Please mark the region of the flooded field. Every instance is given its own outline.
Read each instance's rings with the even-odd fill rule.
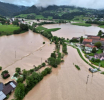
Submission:
[[[0,66],[4,67],[3,68],[3,70],[8,70],[11,76],[15,73],[15,69],[16,67],[20,67],[22,69],[26,69],[28,70],[34,67],[32,66],[35,65],[37,66],[43,62],[49,57],[50,57],[50,55],[53,51],[55,47],[54,46],[52,43],[51,46],[49,40],[39,34],[34,33],[31,31],[24,33],[23,34],[7,36],[0,37],[0,46],[1,44],[0,53]],[[4,82],[9,82],[7,81],[11,79],[9,78],[5,80],[2,79],[0,75],[0,81],[6,83]],[[45,46],[44,44],[43,46],[43,42],[46,42]]]
[[[55,36],[67,38],[71,39],[72,37],[76,37],[85,36],[86,34],[89,35],[97,35],[99,30],[100,30],[104,31],[104,29],[100,28],[95,25],[93,25],[89,27],[80,26],[72,25],[69,23],[65,24],[56,24],[44,25],[44,27],[49,28],[57,28],[55,27],[60,28],[61,28],[61,29],[55,32],[53,32],[51,33]]]
[[[99,74],[101,73],[96,73],[92,75],[87,69],[91,67],[82,60],[77,52],[77,50],[71,47],[68,47],[68,55],[64,57],[65,62],[64,62],[55,69],[55,68],[52,69],[52,73],[49,75],[45,76],[43,80],[38,84],[25,96],[24,100],[104,100],[104,95],[103,97],[104,89],[104,75]],[[53,51],[55,47],[54,44],[51,45],[48,39],[45,38],[39,34],[34,33],[31,31],[25,33],[17,35],[7,36],[0,37],[0,47],[1,45],[0,52],[0,63],[3,68],[4,69],[9,71],[12,77],[16,67],[20,67],[22,69],[27,69],[33,68],[33,65],[37,65],[41,64],[41,58],[43,63],[50,55]],[[77,36],[81,36],[86,34],[90,34],[95,35],[97,34],[100,28],[96,26],[86,27],[70,25],[71,24],[63,24],[57,25],[59,24],[56,24],[52,25],[44,25],[45,27],[50,28],[60,28],[62,29],[55,32],[52,32],[53,35],[56,35],[60,37],[71,38]],[[75,68],[74,64],[80,66],[81,70],[79,71]],[[0,81],[5,83],[6,81],[7,83],[10,78],[6,79],[8,80],[3,80],[0,76]],[[13,94],[12,94],[8,100],[10,100],[13,98]],[[88,84],[86,84],[88,75],[89,75],[88,82]],[[43,43],[45,40],[46,44],[44,46]]]

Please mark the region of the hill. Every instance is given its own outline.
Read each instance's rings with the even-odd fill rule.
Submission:
[[[11,16],[15,13],[17,13],[27,9],[28,7],[23,6],[19,6],[7,3],[0,2],[0,15],[5,16]]]
[[[43,17],[43,18],[47,18],[50,17],[54,19],[63,19],[72,20],[75,16],[79,16],[92,15],[100,15],[98,14],[103,15],[104,13],[104,11],[103,10],[89,9],[83,8],[72,6],[61,6],[51,5],[45,8],[41,7],[32,6],[25,10],[21,12],[14,14],[14,16],[18,17],[22,17],[21,16],[22,13],[23,17],[25,13],[25,17],[26,19],[28,15],[29,18],[29,16],[33,16],[33,18],[36,18],[36,15],[39,15]]]

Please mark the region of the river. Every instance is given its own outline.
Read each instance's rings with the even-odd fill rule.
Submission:
[[[100,30],[104,31],[104,29],[99,27],[95,25],[89,26],[91,27],[86,27],[82,26],[72,25],[69,23],[65,24],[56,24],[44,25],[44,27],[49,28],[61,28],[61,29],[55,32],[53,32],[51,33],[55,36],[67,38],[71,39],[72,37],[76,37],[85,36],[86,34],[89,35],[97,35],[99,30]]]
[[[24,100],[104,100],[104,95],[103,97],[104,89],[104,76],[98,73],[95,73],[92,78],[92,74],[88,71],[89,65],[87,64],[82,60],[77,52],[77,50],[71,47],[68,47],[68,55],[64,57],[65,62],[58,66],[58,68],[53,68],[51,74],[44,77],[44,79],[38,84],[25,96]],[[52,46],[49,41],[45,38],[39,34],[34,33],[31,31],[25,33],[17,35],[6,36],[0,37],[0,47],[1,45],[0,52],[0,63],[3,68],[9,71],[12,76],[15,71],[16,66],[17,67],[21,67],[21,69],[27,69],[33,68],[33,65],[37,65],[41,64],[41,59],[42,57],[42,62],[46,60],[50,55],[53,51],[55,47],[53,43]],[[63,24],[57,25],[59,24],[56,24],[52,25],[44,25],[45,27],[50,28],[60,28],[62,29],[55,32],[52,32],[53,35],[56,35],[60,37],[71,38],[77,36],[81,36],[86,34],[90,34],[95,35],[97,34],[100,28],[95,26],[87,27],[78,26],[67,24]],[[75,68],[74,64],[79,65],[81,69],[81,71],[79,71]],[[0,81],[6,82],[7,81],[11,79],[9,77],[6,81],[0,78]],[[88,74],[89,75],[88,82],[88,84],[86,84],[87,78]],[[14,98],[12,94],[9,99]],[[46,43],[44,46],[43,43],[44,40]]]

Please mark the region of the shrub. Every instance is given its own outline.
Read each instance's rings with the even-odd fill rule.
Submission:
[[[42,63],[42,67],[45,67],[47,65],[44,63]]]
[[[20,73],[21,71],[21,69],[19,67],[15,69],[15,72]]]
[[[15,30],[14,29],[13,34],[20,34],[21,33],[21,29],[17,29],[19,30]]]
[[[2,70],[2,67],[0,65],[0,70]]]
[[[104,74],[104,70],[103,72],[100,73],[103,74]]]
[[[80,67],[77,65],[74,66],[79,70],[80,70]]]
[[[34,69],[31,69],[29,70],[31,74],[34,72]]]
[[[17,83],[23,83],[24,79],[22,78],[18,78]]]
[[[16,73],[15,72],[14,77],[18,77],[19,75],[20,74]]]
[[[3,79],[8,79],[6,78],[10,77],[10,75],[8,71],[6,70],[1,73]]]
[[[45,42],[42,43],[45,44]]]

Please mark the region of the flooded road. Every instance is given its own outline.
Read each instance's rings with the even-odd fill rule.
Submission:
[[[96,26],[97,25],[95,25],[88,27],[80,26],[72,25],[69,23],[65,24],[56,24],[44,25],[44,27],[49,28],[61,28],[61,29],[55,32],[53,32],[51,33],[55,36],[67,38],[71,39],[72,37],[76,37],[85,36],[85,34],[90,35],[97,35],[99,30],[100,30],[104,31],[104,29]]]
[[[52,73],[49,75],[45,76],[43,80],[36,85],[25,97],[23,100],[104,100],[104,95],[103,97],[104,89],[104,75],[98,74],[100,73],[95,73],[92,78],[92,74],[88,71],[89,65],[87,64],[82,60],[77,52],[77,50],[71,47],[68,47],[68,55],[64,57],[65,62],[64,62],[55,69],[55,68],[52,69]],[[43,63],[50,55],[53,51],[55,47],[54,44],[50,44],[49,40],[39,34],[34,33],[31,31],[25,33],[17,35],[6,36],[0,37],[0,47],[1,45],[0,52],[0,64],[3,68],[4,69],[9,71],[12,77],[16,67],[20,67],[22,69],[28,69],[26,70],[33,68],[33,65],[37,65],[41,64],[41,57]],[[62,29],[55,32],[52,32],[53,34],[61,37],[70,38],[83,35],[88,34],[96,35],[100,28],[95,26],[88,27],[76,26],[68,24],[62,24],[60,25],[57,24],[53,25],[45,25],[45,27],[50,28],[59,28],[61,27]],[[11,79],[4,80],[0,77],[0,81],[5,83],[9,81]],[[75,68],[74,64],[80,66],[81,70],[79,71]],[[13,98],[13,94],[12,94],[8,100],[14,99]],[[89,75],[88,82],[88,84],[86,84],[87,78],[88,74]],[[43,43],[45,40],[46,44],[44,46]]]
[[[104,95],[103,97],[104,89],[104,76],[98,73],[94,74],[92,78],[92,74],[88,71],[88,69],[90,66],[85,63],[80,57],[77,52],[77,50],[71,47],[68,47],[68,51],[69,55],[64,58],[65,62],[58,67],[57,69],[53,69],[51,74],[47,76],[38,84],[25,96],[24,100],[104,100]],[[82,71],[78,71],[73,64],[73,63],[80,66],[81,70]],[[89,75],[88,84],[86,84],[88,75]]]
[[[43,62],[48,58],[50,57],[50,55],[53,51],[55,47],[54,48],[54,44],[50,44],[50,41],[44,37],[39,34],[34,33],[31,31],[24,33],[23,34],[7,36],[0,37],[0,46],[1,44],[0,53],[0,66],[2,66],[3,70],[8,70],[11,76],[15,73],[15,69],[16,67],[20,67],[22,70],[25,69],[29,70],[29,69],[33,68],[33,65],[36,65],[37,66]],[[7,81],[11,79],[9,78],[5,80],[2,79],[0,75],[0,81],[6,83],[4,82],[9,82]],[[43,43],[43,42],[46,42],[44,46]]]

